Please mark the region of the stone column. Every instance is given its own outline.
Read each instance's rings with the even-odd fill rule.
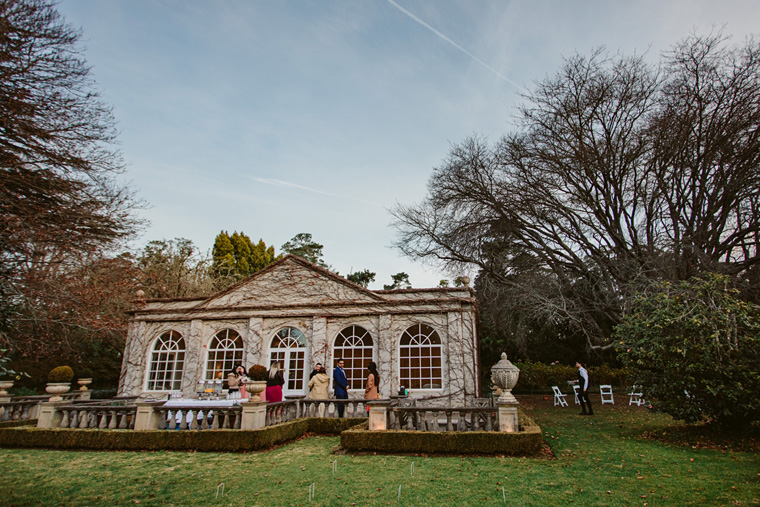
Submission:
[[[37,426],[39,428],[59,428],[63,415],[60,411],[57,411],[57,407],[68,404],[68,402],[45,402],[39,404],[39,412]]]
[[[507,402],[497,401],[499,427],[499,431],[510,432],[519,432],[518,415],[517,404]]]
[[[242,409],[241,430],[251,430],[264,428],[266,423],[266,410],[267,402],[252,402],[241,403]]]
[[[161,424],[161,416],[160,412],[155,411],[154,407],[162,405],[163,402],[155,403],[157,402],[137,402],[137,412],[136,412],[134,428],[136,430],[154,430],[159,429],[159,425]]]
[[[245,341],[246,347],[246,354],[244,360],[244,365],[247,369],[256,364],[264,364],[265,362],[262,357],[263,351],[263,319],[260,317],[250,317],[248,324],[248,333]]]
[[[387,430],[387,411],[390,404],[390,400],[378,400],[376,401],[372,401],[367,403],[369,407],[369,430],[374,431]]]
[[[181,386],[181,390],[185,396],[190,396],[194,395],[197,381],[200,380],[203,370],[203,363],[206,359],[202,333],[203,329],[203,324],[202,320],[196,319],[191,321],[189,335],[186,341],[186,346],[184,371]]]
[[[378,319],[378,324],[377,328],[378,332],[377,340],[378,356],[378,372],[381,378],[381,382],[379,394],[381,398],[387,398],[399,390],[396,380],[398,372],[395,372],[395,339],[393,335],[392,322],[392,317],[389,315],[381,315]]]

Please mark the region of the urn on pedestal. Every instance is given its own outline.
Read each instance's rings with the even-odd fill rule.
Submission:
[[[519,403],[511,392],[518,380],[520,370],[507,359],[506,353],[501,353],[501,360],[492,367],[491,379],[503,392],[496,402],[515,404]]]

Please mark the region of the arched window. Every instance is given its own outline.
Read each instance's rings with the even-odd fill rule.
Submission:
[[[285,370],[285,384],[283,387],[284,394],[301,394],[304,389],[306,339],[303,333],[299,329],[292,327],[286,327],[277,332],[272,340],[270,348],[270,364],[275,361],[279,361]]]
[[[333,357],[336,363],[340,359],[344,360],[344,368],[348,381],[348,389],[364,389],[364,383],[369,363],[373,360],[373,341],[369,332],[361,326],[349,326],[342,330],[336,337],[334,342]]]
[[[234,366],[238,364],[242,364],[243,352],[243,341],[241,336],[235,331],[228,328],[217,333],[210,342],[208,348],[206,370],[206,379],[224,379],[227,373],[231,371]]]
[[[147,391],[165,391],[180,390],[181,386],[185,355],[185,342],[182,336],[176,331],[167,331],[159,336],[154,345],[152,351],[147,386]]]
[[[423,324],[416,324],[405,330],[400,339],[400,384],[409,389],[440,389],[442,385],[441,350],[441,341],[437,332],[430,326]]]

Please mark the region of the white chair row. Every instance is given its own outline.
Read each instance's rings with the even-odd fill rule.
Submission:
[[[604,404],[614,404],[614,397],[611,385],[600,385],[601,403]],[[565,407],[569,405],[565,399],[567,395],[562,393],[558,386],[551,386],[554,394],[554,406]],[[576,384],[572,386],[574,391],[575,404],[580,404],[578,397],[580,386]],[[636,403],[640,405],[644,403],[642,398],[642,401]],[[639,398],[641,395],[639,392]]]

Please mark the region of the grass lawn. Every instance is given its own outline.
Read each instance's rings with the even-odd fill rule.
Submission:
[[[237,505],[254,506],[305,505],[396,505],[400,485],[402,505],[504,505],[501,492],[504,487],[508,505],[557,505],[571,503],[582,505],[760,505],[760,454],[661,442],[640,436],[646,432],[656,431],[674,423],[668,416],[648,413],[643,407],[611,406],[598,407],[595,417],[579,417],[576,407],[556,408],[537,397],[518,397],[544,430],[544,437],[557,459],[539,458],[390,456],[333,454],[339,444],[339,437],[309,437],[271,451],[246,454],[226,454],[163,452],[78,452],[0,449],[0,505]],[[309,504],[309,485],[315,483],[316,499]],[[216,498],[218,484],[224,482],[224,495]],[[333,474],[332,461],[337,460],[337,472]]]

